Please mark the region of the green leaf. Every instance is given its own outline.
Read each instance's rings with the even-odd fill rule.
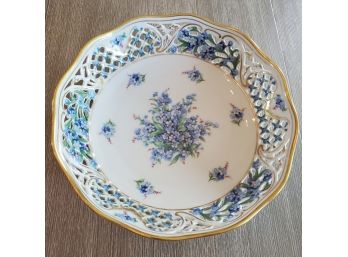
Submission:
[[[179,159],[180,158],[180,154],[177,154],[170,163],[169,165],[175,164]]]
[[[150,134],[152,138],[153,137],[157,136],[161,134],[162,134],[163,131],[161,130],[157,130],[155,131]]]
[[[63,144],[66,148],[70,148],[71,146],[66,139],[65,137],[63,140]]]
[[[195,153],[193,149],[192,150],[192,145],[190,145],[190,147],[188,149],[190,153],[191,156],[194,157],[195,157]]]
[[[73,127],[71,126],[72,124],[72,119],[69,119],[67,122],[66,120],[65,127],[69,128]]]
[[[186,120],[186,118],[185,117],[181,117],[181,118],[178,124],[178,130],[181,131],[185,131],[185,127],[184,127]]]
[[[157,130],[163,131],[163,128],[161,124],[155,120],[154,116],[152,116],[153,125],[154,125]]]
[[[249,188],[249,185],[245,184],[246,183],[241,183],[240,186],[244,188]]]
[[[186,44],[187,42],[180,38],[178,38],[178,41],[182,43],[182,44]]]
[[[239,203],[241,204],[245,204],[250,203],[254,201],[254,199],[250,198],[249,199]]]
[[[140,180],[135,180],[135,181],[137,184],[138,185],[144,182],[144,179],[138,179]]]
[[[209,34],[207,38],[207,41],[208,39],[211,43],[215,44],[215,43],[211,35]]]
[[[193,49],[193,53],[196,54],[197,53],[198,45],[196,45]]]
[[[200,145],[198,144],[193,144],[192,147],[193,150],[196,151]]]
[[[264,191],[270,188],[271,184],[270,183],[266,183],[268,184],[261,190]]]
[[[155,146],[160,148],[164,148],[164,145],[166,145],[162,142],[155,141],[155,142],[152,143],[155,145]]]
[[[208,220],[212,220],[210,215],[208,214],[206,214],[202,213],[201,215],[204,219]]]
[[[257,170],[256,172],[252,177],[253,180],[257,180],[258,178],[262,176],[262,173],[259,173]]]

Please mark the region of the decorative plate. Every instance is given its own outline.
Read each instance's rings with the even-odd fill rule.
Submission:
[[[53,100],[53,146],[55,154],[66,176],[85,203],[100,215],[132,231],[145,236],[163,239],[183,239],[215,234],[234,228],[246,222],[279,193],[289,175],[298,129],[297,117],[284,76],[278,66],[260,50],[250,38],[234,28],[221,25],[190,15],[185,16],[145,17],[131,20],[111,31],[92,40],[85,46],[72,66],[59,83]]]

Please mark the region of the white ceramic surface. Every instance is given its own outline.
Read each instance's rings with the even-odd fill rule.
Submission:
[[[285,80],[279,69],[247,38],[237,30],[223,28],[192,16],[178,16],[163,18],[150,17],[136,19],[90,42],[58,85],[54,101],[53,146],[57,157],[70,181],[88,205],[101,215],[142,235],[165,239],[181,239],[220,232],[237,226],[245,222],[280,191],[288,176],[297,133],[297,118],[288,94]]]

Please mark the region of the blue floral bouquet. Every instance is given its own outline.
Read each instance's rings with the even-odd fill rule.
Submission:
[[[142,141],[146,146],[150,146],[152,166],[164,160],[169,161],[171,165],[180,160],[184,163],[188,156],[195,157],[199,157],[199,151],[203,149],[202,144],[206,135],[210,135],[211,128],[217,128],[218,124],[208,121],[204,121],[197,115],[190,116],[191,111],[195,109],[192,105],[196,98],[195,94],[188,95],[179,102],[172,104],[172,100],[169,95],[168,89],[161,93],[155,92],[150,99],[151,103],[151,108],[149,112],[152,116],[145,115],[144,117],[134,116],[135,119],[140,121],[141,128],[136,129],[134,140]]]

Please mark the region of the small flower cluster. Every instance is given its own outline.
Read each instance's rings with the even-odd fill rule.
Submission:
[[[87,164],[94,168],[96,168],[97,165],[91,154],[87,139],[89,134],[89,130],[87,120],[88,115],[91,101],[95,98],[96,94],[95,90],[77,90],[67,95],[64,100],[65,112],[65,116],[66,120],[64,123],[63,133],[64,131],[63,142],[64,146],[67,151],[78,163],[83,164]]]
[[[146,115],[142,118],[135,115],[135,119],[139,120],[142,127],[135,130],[135,140],[142,141],[147,146],[151,146],[151,158],[153,166],[163,160],[170,161],[170,164],[173,164],[180,160],[184,162],[188,156],[195,157],[199,157],[199,151],[203,149],[201,143],[206,135],[210,135],[211,128],[217,128],[218,124],[208,121],[204,121],[198,117],[198,115],[189,116],[190,111],[196,108],[192,106],[196,96],[197,95],[193,94],[188,95],[178,103],[173,104],[167,90],[161,93],[155,92],[150,100],[152,107],[148,112],[153,116],[150,118]]]
[[[227,175],[228,163],[227,161],[224,167],[222,167],[214,168],[209,174],[209,181],[220,181],[230,177],[231,176]]]
[[[182,72],[184,73],[182,74],[187,74],[189,79],[192,81],[197,82],[195,83],[199,83],[203,81],[204,81],[203,77],[200,71],[194,66],[192,70]]]
[[[140,193],[144,195],[145,199],[148,195],[153,194],[158,194],[161,192],[154,190],[154,189],[153,185],[149,182],[144,179],[140,179],[135,181],[136,182],[136,186]]]
[[[119,46],[123,47],[123,42],[126,37],[126,34],[125,33],[121,33],[123,34],[114,37],[111,41],[112,46]]]
[[[232,104],[231,103],[232,109],[230,113],[230,117],[233,124],[234,123],[238,125],[240,125],[241,121],[243,120],[244,114],[244,109],[241,109],[237,107]]]
[[[125,211],[122,213],[115,213],[115,216],[120,218],[125,221],[133,222],[133,223],[137,222],[137,219],[136,218],[131,216]]]
[[[135,86],[140,86],[144,81],[145,83],[145,76],[146,76],[145,74],[135,73],[130,75],[129,74],[129,79],[128,83],[127,88],[132,85]]]
[[[111,137],[115,134],[116,130],[116,126],[110,119],[108,122],[104,123],[101,129],[100,134],[101,134],[107,139],[110,144],[111,144]]]
[[[240,61],[239,50],[233,47],[233,41],[226,42],[220,39],[214,39],[210,33],[206,32],[200,32],[197,27],[188,27],[190,28],[185,28],[179,31],[177,40],[178,42],[178,48],[181,48],[183,52],[190,52],[199,57],[205,60],[214,61],[215,65],[223,66],[229,70],[231,75],[234,77],[238,75],[238,69],[237,67]]]
[[[284,112],[284,111],[288,110],[287,109],[285,105],[285,101],[282,98],[280,94],[277,94],[275,98],[275,104],[274,109],[279,109]]]
[[[207,220],[228,220],[232,219],[237,216],[238,212],[242,209],[244,205],[251,203],[257,199],[258,199],[259,195],[269,189],[271,185],[272,179],[272,173],[270,169],[265,168],[261,165],[261,161],[258,159],[254,161],[252,166],[250,170],[248,178],[237,186],[231,191],[223,198],[206,207],[202,208],[192,208],[192,214],[203,218]]]

